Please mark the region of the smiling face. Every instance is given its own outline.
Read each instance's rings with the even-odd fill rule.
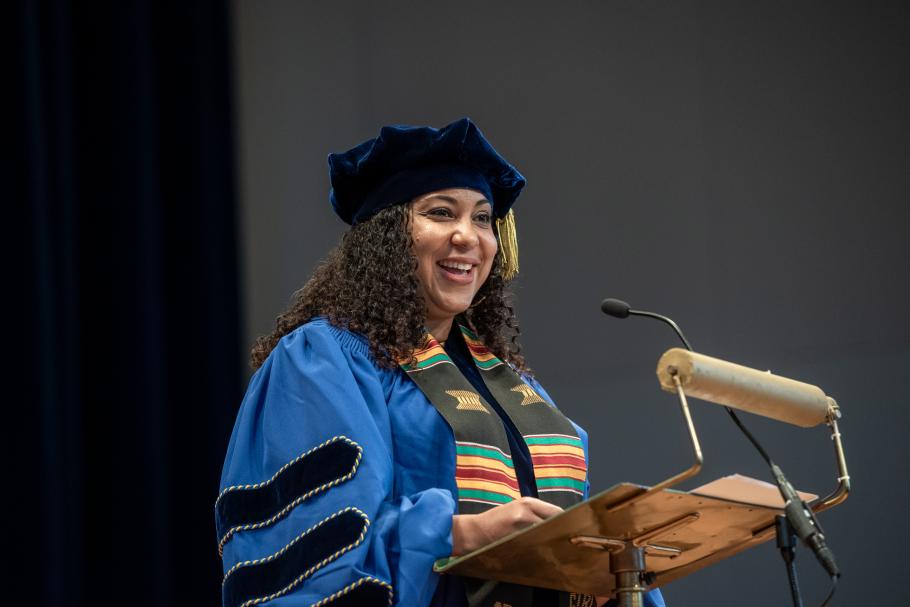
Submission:
[[[497,249],[497,242],[493,227],[492,206],[482,193],[469,189],[451,188],[422,195],[411,202],[411,231],[415,255],[418,262],[417,275],[419,290],[427,306],[426,326],[433,336],[441,340],[446,339],[454,317],[468,309],[478,291],[489,275]]]

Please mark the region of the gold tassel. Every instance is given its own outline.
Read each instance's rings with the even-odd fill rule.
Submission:
[[[514,213],[511,208],[504,218],[498,219],[496,221],[500,251],[502,256],[502,273],[503,277],[506,281],[513,279],[519,270],[518,249],[516,226]]]

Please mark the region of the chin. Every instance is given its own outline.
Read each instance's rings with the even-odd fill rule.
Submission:
[[[449,316],[453,317],[463,313],[471,306],[471,300],[460,300],[458,301],[448,301],[443,305],[437,306],[437,309],[445,316]]]
[[[447,313],[453,317],[462,314],[468,310],[470,306],[470,302],[463,305],[455,306],[447,310]]]

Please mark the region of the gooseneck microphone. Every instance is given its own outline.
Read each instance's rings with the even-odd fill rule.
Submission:
[[[835,579],[840,576],[833,554],[826,544],[824,536],[812,510],[798,495],[781,470],[770,458],[767,453],[745,426],[728,404],[738,405],[744,394],[753,397],[764,388],[765,394],[782,393],[782,387],[791,390],[784,394],[787,400],[792,399],[792,394],[803,395],[805,383],[795,387],[800,391],[796,391],[789,385],[781,382],[800,383],[773,377],[765,382],[758,381],[756,390],[749,394],[741,390],[728,392],[729,401],[722,398],[706,398],[711,401],[722,403],[734,422],[746,436],[769,466],[785,504],[785,514],[793,529],[800,538],[813,552],[821,565]],[[628,303],[619,299],[609,298],[602,301],[601,310],[606,314],[623,320],[631,315],[648,317],[662,321],[671,327],[688,350],[692,352],[692,347],[677,324],[671,318],[656,313],[632,309]],[[723,376],[715,371],[721,367],[710,358],[692,354],[708,359],[707,372],[702,374],[708,376],[715,370],[713,379],[719,380],[723,389]],[[752,406],[738,406],[741,408],[761,414],[769,415]],[[794,421],[777,415],[770,415],[794,423]],[[818,412],[804,405],[810,414]],[[738,366],[717,361],[731,367]],[[800,425],[809,426],[815,423],[806,423]],[[813,418],[809,417],[807,422],[813,422]],[[826,399],[825,395],[821,392],[821,398]],[[813,402],[810,407],[818,408]],[[807,386],[816,390],[821,391],[813,386]],[[817,398],[813,392],[812,398]]]
[[[601,310],[605,313],[611,316],[622,319],[626,318],[629,316],[631,309],[630,305],[624,301],[612,298],[603,299],[601,306]]]
[[[693,349],[677,324],[670,318],[653,312],[638,310],[633,310],[629,304],[621,300],[612,298],[603,299],[601,306],[601,310],[606,314],[617,318],[624,319],[631,315],[641,316],[653,318],[661,321],[667,324],[672,328],[683,343],[688,351],[692,351]]]

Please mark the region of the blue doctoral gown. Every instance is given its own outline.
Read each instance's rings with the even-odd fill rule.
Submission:
[[[345,437],[363,449],[354,475],[307,497],[269,524],[233,532],[223,546],[223,570],[235,579],[263,590],[261,605],[307,607],[364,582],[392,591],[395,605],[414,607],[429,605],[440,577],[432,572],[433,562],[451,554],[451,524],[456,511],[455,448],[452,430],[416,385],[399,369],[381,369],[373,362],[366,339],[317,318],[283,337],[251,381],[239,412],[227,452],[221,480],[222,494],[265,486],[301,456],[335,437]],[[352,507],[368,521],[364,534],[355,541],[342,540],[324,562],[302,564],[298,573],[287,557],[290,548],[318,535],[311,532],[327,519]],[[658,591],[646,595],[646,605],[661,607],[664,603]],[[525,378],[536,391],[550,401],[549,395],[533,379]],[[577,425],[587,459],[587,434]],[[323,544],[334,541],[331,536],[320,539]]]

